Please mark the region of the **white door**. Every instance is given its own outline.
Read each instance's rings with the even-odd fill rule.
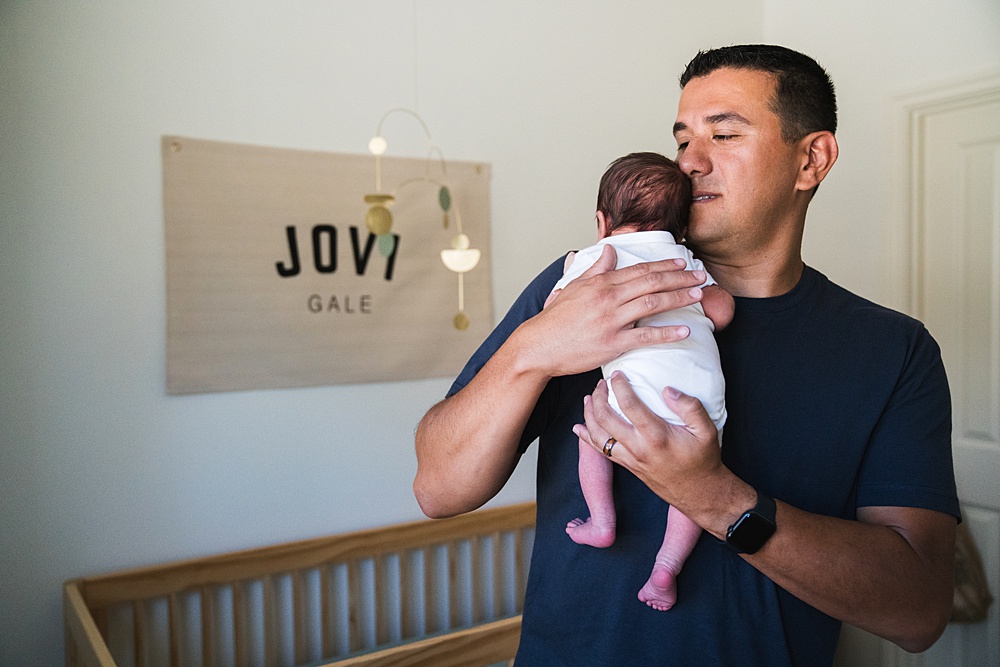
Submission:
[[[965,519],[982,556],[992,594],[1000,599],[1000,100],[986,98],[959,107],[925,114],[920,132],[924,149],[919,166],[922,229],[917,230],[919,278],[915,295],[917,312],[941,346],[952,393],[954,455],[959,494]],[[1000,615],[997,602],[983,624],[950,626],[941,640],[916,663],[926,666],[1000,666]]]
[[[896,268],[900,278],[898,295],[912,314],[924,322],[941,347],[951,387],[953,407],[953,447],[957,481],[964,517],[980,553],[995,601],[985,622],[972,625],[951,624],[937,644],[923,654],[911,655],[889,643],[846,625],[836,664],[840,667],[1000,667],[1000,409],[1000,77],[995,76],[901,99],[902,142],[907,153],[897,185],[906,193],[896,234]]]

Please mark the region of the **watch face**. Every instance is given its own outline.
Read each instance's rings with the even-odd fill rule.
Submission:
[[[775,531],[775,525],[767,518],[755,512],[751,511],[743,515],[740,519],[730,530],[727,536],[727,542],[739,551],[745,553],[754,553],[762,547]]]

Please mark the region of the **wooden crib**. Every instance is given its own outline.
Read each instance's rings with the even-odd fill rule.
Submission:
[[[475,512],[444,520],[426,520],[67,581],[63,588],[67,665],[91,667],[217,666],[228,665],[333,665],[344,667],[387,665],[479,666],[512,660],[518,646],[522,602],[536,514],[533,502]]]

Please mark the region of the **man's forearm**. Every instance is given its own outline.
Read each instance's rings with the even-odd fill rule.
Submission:
[[[855,522],[810,514],[784,504],[778,504],[779,531],[767,546],[748,560],[780,586],[824,612],[893,642],[913,653],[930,647],[943,631],[950,615],[953,583],[955,518],[942,513],[910,508],[866,508],[868,516]]]
[[[518,446],[526,423],[549,378],[544,372],[524,367],[520,346],[515,334],[497,352],[465,388],[431,408],[418,425],[416,436],[418,468],[414,484],[414,493],[423,511],[432,518],[440,518],[474,510],[496,495],[509,478],[519,458]]]

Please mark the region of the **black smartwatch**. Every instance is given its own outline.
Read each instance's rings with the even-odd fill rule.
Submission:
[[[758,491],[756,505],[751,509],[747,511],[733,524],[728,529],[726,535],[726,543],[739,553],[748,554],[756,553],[776,531],[776,505],[774,499]]]

